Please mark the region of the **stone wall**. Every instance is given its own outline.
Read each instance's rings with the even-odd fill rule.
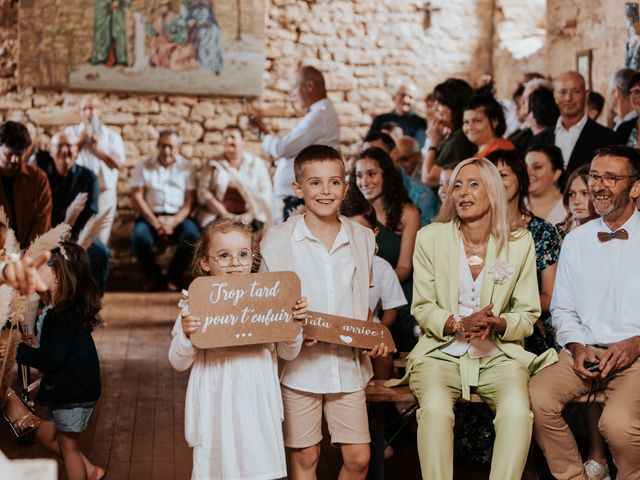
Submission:
[[[342,143],[346,149],[363,137],[374,114],[389,110],[392,104],[391,93],[396,82],[405,76],[414,77],[423,95],[444,78],[454,75],[471,80],[491,67],[491,26],[493,0],[452,0],[431,2],[439,8],[431,14],[431,27],[425,30],[422,0],[266,0],[265,37],[267,59],[262,97],[249,101],[249,108],[264,115],[266,122],[278,132],[286,132],[294,125],[299,114],[291,99],[292,80],[297,67],[304,63],[316,66],[325,72],[330,96],[339,112],[342,128]],[[125,140],[128,164],[120,176],[118,212],[112,239],[114,254],[112,279],[119,280],[122,272],[128,273],[137,269],[126,269],[131,263],[128,242],[133,216],[130,208],[127,183],[132,167],[153,150],[158,129],[169,126],[179,128],[183,138],[182,154],[199,164],[221,154],[221,129],[228,123],[246,124],[245,107],[240,99],[165,95],[140,95],[103,93],[103,120],[120,132]],[[38,125],[44,147],[53,132],[80,119],[77,106],[82,93],[19,88],[16,76],[18,9],[10,0],[0,0],[0,120],[11,118],[31,120]],[[260,153],[260,144],[251,141],[250,149]]]

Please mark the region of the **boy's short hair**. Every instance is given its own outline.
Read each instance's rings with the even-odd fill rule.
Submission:
[[[375,209],[371,203],[365,199],[358,190],[358,194],[352,195],[343,201],[340,207],[340,214],[341,214],[349,218],[361,215],[374,230],[377,226],[377,217]]]
[[[335,149],[329,146],[323,145],[310,145],[299,152],[294,161],[294,172],[296,181],[299,181],[304,167],[306,165],[313,162],[329,161],[340,162],[344,177],[345,169],[343,158],[340,153]]]

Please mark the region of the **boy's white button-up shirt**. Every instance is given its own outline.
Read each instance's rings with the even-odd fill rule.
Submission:
[[[330,251],[311,233],[303,220],[298,222],[291,238],[293,271],[300,277],[302,288],[302,296],[308,297],[309,311],[313,311],[353,318],[353,282],[355,271],[355,262],[346,232],[343,225],[336,237]],[[290,388],[306,392],[319,393],[344,393],[357,391],[364,388],[360,365],[360,350],[349,347],[319,342],[313,346],[303,346],[299,356],[286,364],[282,376],[281,383]]]

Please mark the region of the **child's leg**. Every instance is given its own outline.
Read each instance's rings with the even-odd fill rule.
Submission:
[[[66,473],[69,480],[87,480],[87,469],[83,460],[83,456],[80,451],[77,442],[79,433],[61,432],[57,432],[57,437],[65,468]]]
[[[52,421],[43,420],[36,432],[36,439],[38,443],[55,454],[58,457],[62,459],[62,453],[61,453],[55,425]],[[95,476],[96,480],[101,479],[105,473],[103,469],[92,464],[82,452],[80,452],[86,471],[87,478],[91,478],[94,473],[98,473]]]
[[[284,444],[290,451],[291,469],[290,474],[291,480],[316,480],[316,469],[320,454],[320,442],[322,438],[322,432],[321,428],[323,395],[295,390],[282,385],[282,394],[284,410],[284,420],[283,424]]]
[[[339,480],[364,480],[367,476],[370,457],[370,439],[368,419],[366,405],[366,398],[364,390],[348,393],[326,394],[324,409],[325,416],[333,444],[340,444],[343,457],[343,466],[339,476]]]
[[[339,480],[362,480],[366,479],[367,475],[370,458],[370,445],[368,444],[344,444],[341,446],[341,450],[343,458],[343,466],[339,475]]]
[[[290,449],[291,470],[290,474],[292,480],[316,480],[316,470],[320,455],[320,445],[318,444],[310,447],[294,449],[295,448]]]

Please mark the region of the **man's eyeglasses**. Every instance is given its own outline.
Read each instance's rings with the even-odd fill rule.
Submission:
[[[254,256],[250,251],[242,251],[234,255],[227,253],[223,253],[219,255],[215,256],[208,256],[214,259],[220,267],[228,267],[232,265],[234,259],[236,259],[239,265],[244,266],[252,265]]]
[[[630,90],[629,91],[630,95],[636,97],[640,96],[640,88],[634,88]]]
[[[612,188],[615,187],[617,181],[626,178],[638,178],[638,175],[617,175],[606,173],[601,175],[594,173],[589,173],[588,180],[589,185],[595,185],[599,181],[601,181],[603,185],[608,188]]]

